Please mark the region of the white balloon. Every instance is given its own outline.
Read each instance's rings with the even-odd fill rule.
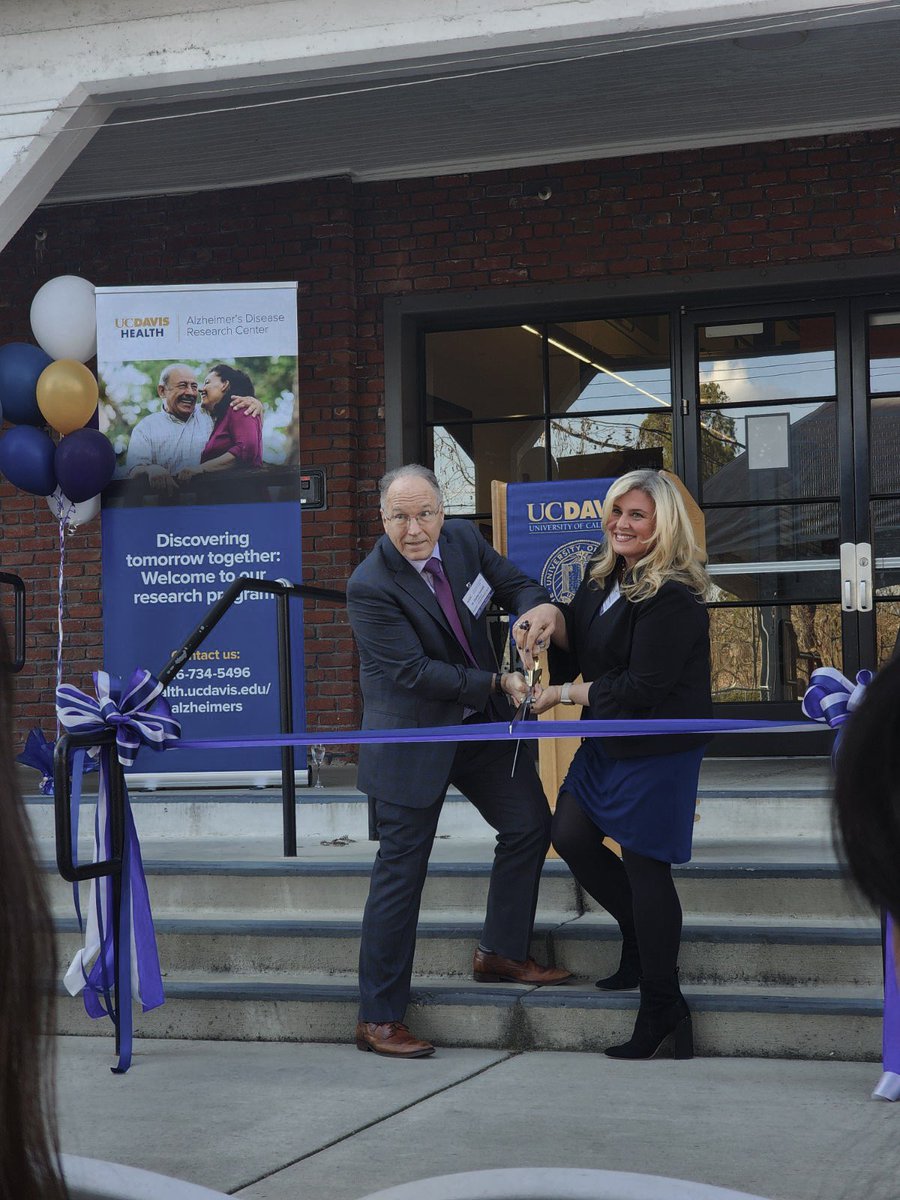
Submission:
[[[36,293],[32,302],[30,316],[33,334],[41,348],[54,359],[66,358],[84,362],[93,357],[96,351],[96,306],[94,285],[79,276],[63,275],[48,281]]]
[[[100,511],[101,503],[99,494],[79,503],[74,503],[57,487],[53,493],[45,498],[52,514],[58,520],[65,520],[66,527],[71,532],[91,521]]]

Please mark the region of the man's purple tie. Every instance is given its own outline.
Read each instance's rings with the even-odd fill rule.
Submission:
[[[455,604],[451,588],[442,567],[441,561],[435,557],[431,557],[425,564],[423,570],[429,573],[433,581],[435,596],[457,639],[473,666],[477,666],[476,660],[461,623]]]

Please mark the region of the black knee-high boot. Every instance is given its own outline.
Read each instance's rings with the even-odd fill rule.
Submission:
[[[633,1060],[654,1058],[665,1047],[671,1049],[674,1059],[689,1059],[693,1057],[692,1025],[690,1011],[681,993],[677,970],[674,975],[663,978],[640,980],[640,1005],[631,1039],[627,1043],[609,1048],[604,1052],[608,1057]]]

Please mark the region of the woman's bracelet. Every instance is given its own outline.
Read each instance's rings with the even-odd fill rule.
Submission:
[[[571,697],[571,689],[573,685],[570,681],[562,685],[560,691],[560,703],[564,705],[574,705],[575,701]]]

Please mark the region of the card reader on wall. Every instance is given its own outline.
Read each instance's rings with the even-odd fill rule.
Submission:
[[[314,509],[321,510],[326,508],[326,492],[325,473],[323,469],[317,468],[313,469],[301,469],[300,476],[300,498],[302,507],[306,509]]]

